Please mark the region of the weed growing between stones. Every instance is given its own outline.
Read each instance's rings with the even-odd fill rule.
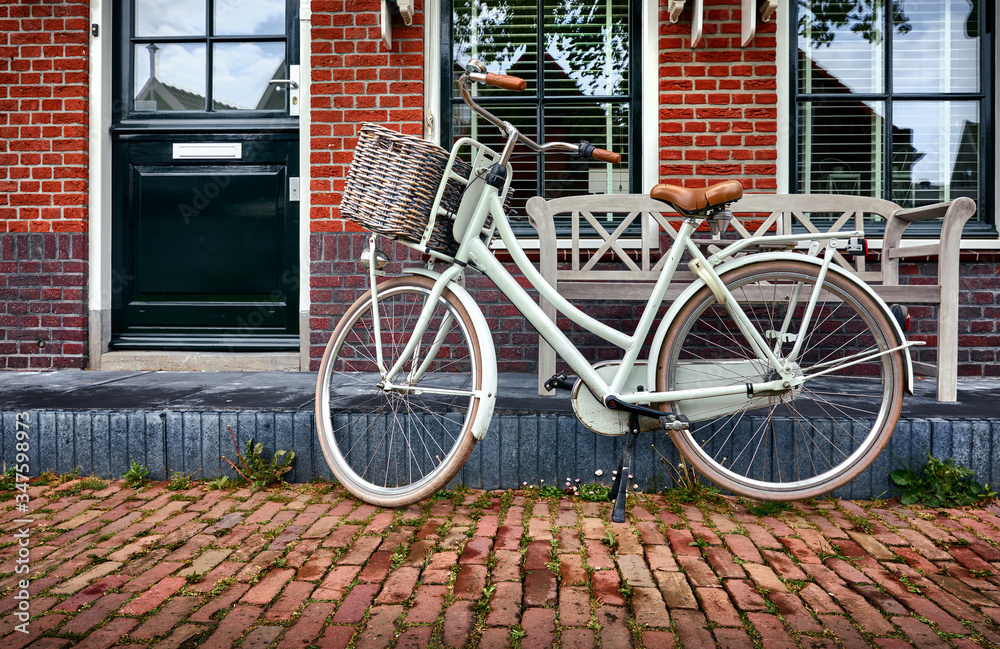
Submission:
[[[253,437],[246,441],[245,453],[241,453],[231,427],[228,427],[240,466],[223,456],[224,460],[235,470],[242,480],[251,484],[254,488],[261,489],[281,480],[281,476],[290,471],[295,457],[295,451],[277,450],[269,462],[263,455],[264,448],[263,443],[254,444]]]
[[[145,484],[149,471],[149,469],[135,460],[132,460],[130,468],[123,473],[122,476],[127,486],[134,489],[141,489]]]

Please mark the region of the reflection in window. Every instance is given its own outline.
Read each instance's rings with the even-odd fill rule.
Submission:
[[[287,78],[286,51],[286,0],[134,0],[132,48],[133,110],[140,112],[283,111],[287,108],[287,85],[269,83],[273,80]],[[206,32],[206,24],[212,24],[211,33]]]
[[[797,191],[869,195],[890,199],[906,208],[968,196],[980,203],[983,199],[980,170],[982,163],[980,121],[985,94],[980,57],[979,0],[884,0],[829,3],[825,0],[804,0],[799,3],[798,29],[797,138]]]
[[[484,86],[473,87],[482,103],[529,136],[543,141],[589,141],[599,147],[622,153],[622,165],[568,159],[565,154],[537,155],[521,154],[511,161],[514,167],[515,206],[519,209],[529,197],[540,194],[550,197],[584,193],[630,192],[629,171],[630,70],[629,32],[630,6],[627,0],[453,0],[451,136],[471,135],[495,146],[500,145],[496,129],[470,114],[461,101],[455,81],[470,59],[480,59],[492,72],[511,74],[526,79],[528,90],[520,94]]]

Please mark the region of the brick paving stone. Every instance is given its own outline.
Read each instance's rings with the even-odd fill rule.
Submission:
[[[636,622],[643,625],[653,627],[669,627],[669,614],[662,596],[658,589],[641,587],[633,588],[629,602]]]
[[[641,555],[624,555],[618,557],[616,561],[623,580],[633,587],[652,588],[656,587],[652,574]]]
[[[406,622],[412,624],[431,624],[436,620],[443,606],[444,601],[448,588],[442,585],[429,585],[425,584],[418,587],[415,592],[412,605],[407,612]]]
[[[499,521],[497,515],[483,515],[477,523],[476,528],[475,537],[485,537],[492,538],[496,536],[499,526]]]
[[[97,625],[104,621],[107,616],[120,608],[132,595],[122,593],[110,593],[97,601],[88,609],[79,613],[68,621],[59,629],[60,633],[84,634]]]
[[[382,542],[381,537],[362,536],[355,539],[348,547],[347,551],[342,555],[338,561],[338,565],[364,565]]]
[[[231,608],[250,587],[246,584],[234,584],[220,594],[210,599],[194,613],[189,616],[189,621],[194,622],[205,623],[212,622],[214,616],[217,612]]]
[[[900,596],[900,601],[918,615],[930,620],[935,625],[937,629],[945,633],[956,633],[963,634],[969,632],[961,623],[930,600],[923,597],[913,596]]]
[[[520,547],[520,541],[524,531],[522,527],[509,525],[500,525],[497,530],[495,542],[493,548],[495,550],[518,550]]]
[[[735,557],[745,561],[756,563],[763,563],[763,559],[756,546],[751,539],[747,536],[736,534],[725,534],[723,538],[725,545],[728,547]]]
[[[495,590],[489,602],[489,610],[486,617],[486,624],[490,626],[500,626],[511,627],[519,623],[522,601],[522,587],[520,583],[510,582],[495,583]]]
[[[746,578],[746,573],[733,559],[733,555],[727,550],[721,547],[712,547],[706,549],[705,553],[706,559],[714,572],[720,579],[733,578]]]
[[[582,587],[564,586],[559,589],[559,624],[565,627],[584,626],[590,622],[591,613],[589,588]]]
[[[694,537],[704,543],[712,545],[717,545],[721,544],[721,540],[711,528],[700,522],[690,522],[689,527]]]
[[[337,608],[336,612],[333,618],[333,624],[353,624],[361,621],[364,616],[365,612],[374,600],[380,589],[378,584],[357,584],[347,595]]]
[[[127,592],[139,592],[144,591],[154,584],[167,577],[183,567],[183,563],[177,562],[159,561],[158,563],[126,583],[123,589]]]
[[[591,540],[586,540],[584,544],[586,551],[586,562],[593,570],[600,570],[611,569],[615,567],[614,561],[607,545],[599,541]]]
[[[231,549],[208,549],[196,557],[191,565],[177,572],[178,577],[186,577],[190,575],[200,575],[208,573],[228,558],[232,551]]]
[[[536,541],[551,541],[553,537],[550,528],[550,523],[548,519],[534,518],[530,518],[526,535],[530,539]]]
[[[892,622],[898,626],[905,635],[914,644],[921,649],[944,649],[948,647],[948,644],[938,636],[936,632],[929,626],[917,619],[912,617],[893,617]]]
[[[643,551],[640,538],[634,532],[630,524],[626,523],[620,524],[610,523],[610,528],[616,539],[615,552],[620,555],[626,555],[630,554],[637,555],[641,555]]]
[[[368,583],[378,583],[384,580],[391,568],[392,561],[390,552],[381,550],[373,553],[368,561],[364,566],[358,576],[360,581]]]
[[[840,642],[844,649],[869,649],[871,645],[866,641],[852,623],[850,618],[837,615],[825,615],[819,617],[820,622],[828,629],[832,632],[833,636]]]
[[[640,535],[641,540],[644,545],[664,545],[668,542],[666,537],[655,522],[651,521],[640,521],[635,525]]]
[[[778,550],[783,547],[771,533],[768,529],[758,524],[750,523],[743,523],[748,537],[755,547]]]
[[[680,556],[688,556],[701,557],[701,549],[693,545],[695,540],[692,532],[688,529],[675,529],[671,528],[666,531],[667,537],[675,555]]]
[[[684,574],[679,572],[656,571],[654,575],[661,593],[669,610],[680,609],[693,609],[699,606]]]
[[[240,603],[256,605],[265,605],[271,603],[278,594],[284,587],[286,583],[293,579],[295,571],[291,569],[272,569],[244,595]]]
[[[723,587],[730,596],[736,608],[742,611],[761,611],[766,610],[767,606],[765,601],[750,582],[746,580],[731,579],[723,581]]]
[[[327,626],[321,637],[316,640],[315,644],[322,649],[344,649],[349,646],[355,631],[355,626]],[[303,646],[301,645],[288,645],[283,642],[278,645],[279,649],[290,646]]]
[[[771,568],[763,565],[748,563],[743,566],[752,581],[760,588],[766,589],[772,592],[786,592],[787,588]]]
[[[643,646],[647,649],[674,649],[676,645],[676,639],[674,634],[668,631],[649,630],[651,631],[643,631],[641,635]],[[588,649],[593,645],[586,645]]]
[[[100,628],[89,632],[84,640],[76,645],[82,649],[108,649],[114,645],[126,634],[139,623],[137,620],[126,618],[115,618],[110,621]]]
[[[962,565],[970,571],[985,571],[989,573],[993,572],[994,568],[971,549],[960,547],[951,547],[948,552]]]
[[[121,614],[133,616],[141,616],[157,608],[169,597],[179,590],[186,584],[186,579],[179,577],[164,579],[153,585],[141,595],[131,601],[121,609]]]
[[[686,610],[672,611],[672,619],[677,640],[681,647],[710,647],[715,645],[711,634],[707,628],[704,615],[700,611]]]
[[[869,584],[873,582],[867,575],[857,569],[851,564],[841,559],[833,557],[826,560],[824,564],[838,575],[842,579],[848,583],[864,583]]]
[[[542,541],[529,541],[524,554],[524,570],[527,571],[546,569],[547,565],[551,560],[551,547],[550,543]]]
[[[295,613],[306,601],[316,586],[312,583],[300,581],[292,581],[285,586],[274,605],[270,607],[265,615],[265,620],[281,622],[292,619]]]
[[[379,604],[398,604],[403,602],[410,598],[412,594],[420,573],[419,569],[405,566],[394,570],[385,581],[379,596]]]
[[[600,646],[605,647],[629,647],[631,642],[631,633],[627,625],[628,621],[628,614],[625,608],[607,605],[602,605],[597,610],[595,615],[600,628],[599,634]]]
[[[835,598],[837,602],[863,630],[874,635],[887,635],[893,632],[892,626],[885,619],[879,611],[872,606],[859,594],[845,587],[837,587],[830,590],[831,595]]]
[[[150,639],[166,635],[182,621],[187,615],[201,604],[204,598],[191,596],[181,596],[172,599],[164,605],[162,609],[148,619],[138,628],[130,633],[130,638],[143,640]]]
[[[729,628],[723,627],[714,629],[712,633],[715,637],[715,646],[719,649],[750,649],[755,646],[745,630],[741,628]],[[835,645],[831,644],[831,649],[835,649]]]
[[[60,610],[74,612],[82,606],[98,599],[103,596],[106,592],[118,588],[130,579],[123,575],[110,575],[99,580],[88,586],[76,594],[62,602],[59,606]],[[7,599],[7,603],[11,606],[15,605],[15,600],[11,597]],[[35,592],[40,592],[37,581],[33,583]]]
[[[970,604],[982,607],[989,607],[994,605],[993,601],[974,590],[970,588],[962,581],[946,575],[929,574],[928,577],[937,584]]]
[[[677,561],[681,568],[693,585],[697,587],[721,587],[719,579],[704,559],[698,557],[678,556]]]
[[[320,602],[315,602],[307,605],[299,618],[286,632],[277,645],[279,649],[300,649],[317,643],[316,641],[323,632],[324,624],[330,613],[330,605]],[[330,628],[349,629],[353,636],[354,627],[332,627]],[[364,588],[364,585],[360,585],[355,588]],[[344,632],[340,630],[337,637]]]
[[[469,601],[456,601],[446,609],[443,626],[442,641],[445,646],[452,647],[465,647],[476,622],[476,615],[474,609],[474,603]]]
[[[220,580],[233,577],[243,568],[245,564],[236,562],[224,562],[203,576],[199,582],[187,585],[189,589],[198,592],[207,593],[214,589]]]
[[[822,629],[818,622],[805,608],[800,598],[789,593],[770,593],[768,597],[775,605],[788,626],[796,632],[810,632],[821,633]]]
[[[647,545],[645,548],[645,555],[647,564],[651,571],[669,571],[674,572],[679,569],[669,545]]]
[[[526,608],[555,606],[557,599],[557,586],[558,582],[555,573],[549,570],[538,570],[527,573],[524,579],[523,603]],[[613,574],[617,580],[617,574],[606,571],[598,574]],[[595,596],[597,589],[597,579],[595,574]]]
[[[683,519],[681,517],[667,510],[663,510],[659,512],[659,518],[667,528],[683,523]]]
[[[280,626],[258,626],[250,632],[240,644],[240,649],[266,649],[280,635],[284,632],[284,628]]]
[[[74,577],[51,589],[50,592],[55,595],[67,595],[75,593],[83,589],[92,582],[106,576],[122,567],[123,563],[114,561],[109,561],[100,564]]]
[[[556,539],[558,544],[557,549],[557,553],[577,552],[583,547],[578,530],[574,528],[562,528],[557,532]]]
[[[408,627],[400,635],[395,646],[398,649],[423,649],[430,644],[433,629],[430,627]],[[510,635],[506,630],[502,630],[507,634]]]
[[[588,581],[589,575],[584,566],[583,557],[578,554],[563,554],[559,556],[559,575],[561,583],[568,585],[585,585]],[[504,581],[497,578],[495,569],[493,581]]]
[[[889,594],[870,584],[852,584],[851,589],[860,594],[871,604],[880,610],[883,614],[890,615],[904,615],[908,613],[905,608]]]
[[[587,629],[577,629],[564,629],[561,634],[561,645],[562,649],[592,649],[595,642],[595,636],[594,631]],[[646,649],[655,649],[659,646],[646,639],[645,644]],[[670,644],[671,649],[674,645]]]
[[[9,627],[10,633],[0,639],[0,645],[7,649],[21,649],[34,641],[36,645],[51,638],[39,638],[43,633],[55,628],[64,620],[64,615],[45,615],[30,622],[29,633],[25,634],[15,630],[12,623]],[[5,632],[0,631],[0,636]],[[54,647],[61,645],[52,645]]]
[[[525,610],[522,623],[525,635],[521,640],[521,649],[545,649],[553,646],[555,639],[555,620],[556,612],[551,609],[532,608]]]
[[[367,625],[360,633],[356,647],[358,649],[383,649],[390,646],[394,640],[395,621],[403,615],[404,609],[401,605],[381,605],[372,607]]]
[[[467,564],[484,565],[493,545],[492,539],[485,537],[475,537],[468,540],[462,553],[459,558],[459,564]]]
[[[482,565],[467,565],[460,566],[454,585],[454,594],[457,599],[470,600],[478,600],[482,594],[482,590],[486,585],[488,575],[487,568]]]
[[[705,616],[714,624],[722,626],[740,626],[742,622],[739,615],[726,591],[719,588],[703,588],[695,588],[695,595]]]
[[[747,617],[757,631],[761,636],[763,645],[769,649],[797,649],[796,644],[777,617],[770,614],[758,612],[749,612]]]

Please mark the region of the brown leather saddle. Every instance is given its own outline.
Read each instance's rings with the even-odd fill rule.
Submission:
[[[687,188],[679,186],[663,184],[656,185],[650,192],[650,196],[654,199],[668,203],[684,216],[695,217],[707,217],[719,209],[724,209],[727,205],[740,199],[743,195],[743,187],[737,180],[727,180],[704,188]]]

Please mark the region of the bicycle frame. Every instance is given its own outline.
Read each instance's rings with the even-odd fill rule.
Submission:
[[[699,223],[697,219],[685,217],[633,335],[628,335],[593,318],[566,300],[540,274],[524,253],[511,229],[496,188],[481,183],[477,185],[479,196],[467,195],[465,201],[475,200],[475,208],[455,230],[461,241],[453,263],[437,278],[434,291],[402,356],[386,375],[386,385],[403,390],[408,388],[391,383],[410,356],[416,352],[416,340],[423,335],[430,317],[430,307],[448,284],[462,278],[465,264],[471,264],[491,279],[504,294],[594,393],[606,403],[612,397],[633,405],[641,405],[744,394],[750,389],[755,394],[778,393],[817,375],[795,377],[792,366],[801,345],[802,331],[788,332],[789,320],[784,321],[781,332],[771,332],[778,342],[772,346],[750,321],[721,281],[713,267],[724,259],[766,238],[759,236],[735,242],[710,258],[706,258],[691,237]],[[700,280],[710,287],[729,312],[754,351],[776,373],[777,379],[757,383],[659,392],[647,390],[623,391],[668,288],[686,251],[694,260],[691,264]],[[493,254],[480,235],[489,215],[515,264],[531,284],[561,313],[581,327],[623,350],[624,355],[610,383],[602,378],[568,338],[542,310]],[[819,281],[806,302],[807,315],[813,313],[836,250],[832,241],[864,236],[860,231],[795,235],[766,235],[767,243],[813,242],[809,252],[818,256],[821,241],[828,241],[822,261]],[[781,340],[790,333],[799,339],[789,354],[781,359],[777,355]],[[851,361],[858,364],[909,347],[910,342],[883,351],[863,355]],[[761,261],[775,257],[774,253],[757,253],[753,256]],[[793,304],[803,297],[795,291]],[[803,331],[809,321],[807,317],[802,320]],[[409,378],[420,375],[419,370]]]

